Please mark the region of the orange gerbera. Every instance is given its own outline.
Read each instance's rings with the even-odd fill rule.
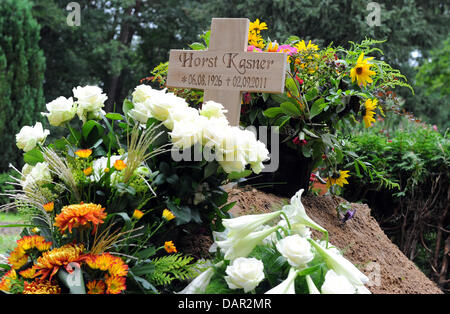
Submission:
[[[106,284],[101,280],[94,280],[87,283],[86,286],[88,290],[87,294],[104,294],[106,289]]]
[[[164,249],[165,249],[167,253],[177,253],[177,250],[173,242],[174,241],[166,241],[164,245]]]
[[[61,292],[61,288],[55,283],[53,283],[49,281],[40,281],[36,280],[30,283],[26,282],[24,283],[24,287],[23,294],[60,294]]]
[[[128,272],[128,265],[119,257],[106,252],[98,255],[89,255],[86,260],[86,264],[92,269],[98,269],[102,271],[106,271],[112,276],[122,276],[126,277]]]
[[[52,276],[56,274],[58,270],[62,267],[66,268],[69,273],[73,270],[67,266],[71,263],[75,263],[80,262],[85,260],[87,256],[83,254],[84,250],[84,246],[81,244],[67,244],[61,247],[57,248],[50,251],[44,252],[42,256],[38,258],[34,266],[37,271],[34,277],[41,277],[41,279],[45,279],[49,274],[51,281]]]
[[[125,277],[117,276],[108,276],[105,281],[107,288],[106,293],[109,294],[118,294],[125,290],[126,288],[126,279]]]
[[[93,228],[92,234],[96,232],[97,226],[103,222],[107,215],[104,211],[105,208],[103,208],[99,205],[91,203],[85,204],[75,204],[63,207],[60,214],[56,216],[54,225],[60,229],[61,233],[64,233],[68,228],[70,233],[72,232],[72,228],[83,227],[89,227],[90,224]]]
[[[15,270],[14,269],[10,269],[9,271],[5,273],[0,282],[0,290],[4,291],[9,292],[13,284],[13,281],[17,280],[17,274]]]
[[[92,154],[92,150],[90,149],[79,149],[81,150],[77,150],[75,153],[78,157],[83,158],[87,158]]]
[[[33,235],[31,236],[25,236],[18,240],[17,241],[17,246],[11,253],[8,259],[9,263],[14,269],[18,269],[25,265],[28,261],[28,254],[31,250],[35,249],[39,251],[39,252],[43,252],[49,250],[53,242],[47,242],[43,236],[37,235]]]

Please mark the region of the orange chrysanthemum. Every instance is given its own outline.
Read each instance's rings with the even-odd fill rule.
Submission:
[[[105,281],[107,288],[106,293],[109,294],[118,294],[125,290],[126,288],[126,279],[125,277],[117,276],[108,276]]]
[[[34,266],[37,271],[34,277],[41,277],[41,279],[45,279],[50,274],[50,281],[52,277],[61,267],[67,268],[69,263],[76,263],[85,260],[87,256],[83,254],[84,250],[84,246],[81,244],[78,245],[74,244],[67,244],[61,247],[57,248],[50,251],[44,252],[42,256],[38,258]],[[67,269],[69,273],[72,270]]]
[[[177,250],[173,242],[174,241],[166,241],[164,245],[164,249],[165,249],[167,253],[177,253]]]
[[[0,290],[7,292],[9,292],[12,286],[13,282],[13,281],[17,279],[17,274],[14,269],[10,269],[9,271],[5,273],[0,282]]]
[[[71,234],[73,228],[84,227],[88,227],[91,225],[93,228],[92,234],[96,232],[97,226],[103,222],[107,215],[104,211],[105,208],[103,208],[99,205],[91,203],[85,204],[76,204],[63,207],[60,214],[56,216],[54,225],[60,229],[61,233],[64,233],[68,228]]]
[[[92,150],[90,149],[79,149],[81,150],[77,150],[75,153],[78,157],[83,158],[87,158],[92,154]]]
[[[61,292],[61,288],[55,283],[53,283],[49,281],[40,281],[36,280],[30,283],[26,282],[24,283],[24,287],[23,294],[60,294]]]
[[[112,276],[122,276],[126,277],[128,272],[128,265],[119,257],[106,252],[98,255],[89,255],[86,260],[86,264],[92,269],[98,269],[102,271],[108,272]]]
[[[32,267],[31,267],[27,269],[19,272],[20,275],[24,278],[31,279],[35,277],[36,272],[36,268]]]
[[[88,290],[87,294],[104,294],[106,289],[106,284],[101,280],[94,280],[87,283],[86,286]]]
[[[28,259],[28,253],[34,249],[40,252],[48,251],[53,243],[46,241],[44,237],[37,235],[33,235],[31,236],[25,236],[17,241],[17,246],[11,253],[8,259],[9,263],[15,269],[19,269],[27,263]]]
[[[114,168],[119,171],[120,171],[126,168],[127,166],[125,162],[124,161],[119,159],[120,160],[116,160],[116,162],[114,164]]]

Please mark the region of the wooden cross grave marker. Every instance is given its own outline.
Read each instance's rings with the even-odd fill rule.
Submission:
[[[169,65],[167,80],[167,87],[180,88],[204,89],[204,102],[211,100],[220,103],[228,110],[227,117],[230,125],[238,126],[240,120],[241,92],[283,93],[284,89],[287,58],[286,53],[262,52],[247,52],[249,25],[249,20],[245,18],[212,18],[209,46],[209,50],[170,50]]]

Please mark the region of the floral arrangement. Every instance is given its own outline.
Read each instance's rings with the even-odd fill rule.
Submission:
[[[371,54],[384,52],[373,46],[382,42],[368,39],[358,43],[350,42],[350,48],[328,46],[322,48],[313,42],[302,40],[297,36],[291,36],[284,42],[262,38],[261,32],[268,29],[268,24],[257,19],[250,23],[248,38],[248,51],[257,52],[283,52],[287,55],[288,67],[285,83],[285,90],[284,94],[243,93],[241,112],[241,125],[260,125],[278,127],[281,138],[282,154],[297,157],[296,168],[305,168],[304,171],[294,173],[291,169],[296,165],[286,165],[286,174],[279,172],[276,179],[267,177],[264,181],[285,181],[296,190],[300,188],[308,189],[312,181],[319,180],[326,185],[334,193],[339,194],[349,175],[347,170],[337,168],[345,156],[357,158],[356,154],[348,149],[337,136],[336,131],[343,124],[356,125],[362,123],[367,129],[376,122],[375,115],[383,115],[393,106],[398,106],[399,101],[390,90],[398,86],[412,88],[407,84],[405,76],[382,60],[375,59]],[[201,102],[202,91],[179,89],[174,92],[182,95],[195,104]],[[164,85],[167,68],[167,63],[154,68],[150,79]],[[206,50],[208,46],[210,31],[200,36],[203,42],[190,44],[190,48],[196,50]],[[291,175],[295,177],[293,181],[285,177]],[[283,187],[279,192],[291,190]],[[310,180],[312,173],[314,178]]]
[[[155,90],[145,84],[135,88],[131,99],[124,102],[123,113],[106,113],[102,110],[106,96],[99,87],[92,86],[73,88],[73,98],[60,97],[47,104],[47,112],[43,113],[50,125],[67,134],[49,141],[53,134],[39,122],[34,126],[24,126],[16,136],[17,146],[24,151],[24,165],[21,171],[13,166],[19,176],[11,178],[16,189],[7,194],[13,201],[3,206],[2,209],[16,208],[27,217],[24,229],[15,249],[8,255],[8,264],[1,267],[7,271],[0,279],[0,290],[9,293],[149,293],[168,292],[173,281],[193,278],[199,265],[192,256],[183,254],[177,246],[176,233],[187,229],[190,224],[208,224],[218,218],[228,217],[227,210],[234,204],[227,204],[227,194],[220,186],[247,171],[260,172],[269,152],[253,133],[229,126],[222,105],[212,102],[205,103],[201,110],[189,107],[185,100],[165,90]],[[206,149],[214,158],[206,160],[202,154],[199,160],[174,161],[171,155],[177,152],[192,154],[197,148]],[[216,223],[214,228],[220,228],[220,223]]]
[[[365,294],[371,292],[363,285],[368,283],[369,279],[349,261],[343,257],[341,251],[328,242],[328,231],[313,221],[306,213],[301,201],[302,189],[291,198],[290,204],[284,206],[281,210],[263,214],[249,215],[223,220],[224,232],[215,232],[215,242],[210,250],[216,253],[214,259],[204,268],[203,272],[188,284],[180,293],[194,294],[201,293],[225,293],[292,294],[298,293],[323,294]],[[322,233],[324,240],[313,239],[310,227]]]

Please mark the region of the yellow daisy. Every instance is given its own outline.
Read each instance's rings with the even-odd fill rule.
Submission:
[[[259,34],[261,30],[263,30],[268,29],[267,24],[264,22],[260,23],[259,19],[257,19],[253,22],[250,22],[249,28],[249,32],[255,32]]]
[[[376,74],[377,73],[369,69],[373,65],[367,62],[370,61],[374,58],[372,57],[371,57],[364,59],[364,53],[361,53],[361,54],[358,59],[355,67],[351,69],[350,75],[353,83],[356,79],[358,85],[362,85],[361,84],[365,87],[368,83],[372,83],[373,81],[371,77],[372,76]]]
[[[364,107],[362,111],[363,115],[363,119],[366,128],[370,127],[375,120],[373,117],[375,114],[375,110],[377,106],[378,101],[376,98],[372,100],[371,99],[367,99],[365,103]]]
[[[348,174],[349,171],[340,171],[338,172],[334,172],[332,176],[330,177],[328,177],[327,184],[326,184],[328,188],[335,184],[341,186],[342,188],[344,184],[348,184],[348,181],[345,179],[347,178],[351,175]]]
[[[297,43],[295,46],[298,50],[299,51],[303,51],[312,50],[317,51],[319,49],[317,45],[311,43],[311,41],[310,39],[307,45],[303,39],[302,41]]]

